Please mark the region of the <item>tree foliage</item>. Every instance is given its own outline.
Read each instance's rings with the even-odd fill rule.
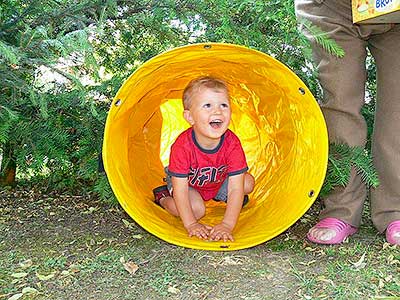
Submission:
[[[16,171],[18,182],[39,182],[50,189],[68,188],[72,189],[87,188],[108,199],[112,194],[105,178],[97,172],[98,158],[102,142],[103,129],[110,102],[125,79],[144,62],[167,49],[196,42],[223,42],[243,45],[266,53],[285,63],[306,83],[318,99],[321,95],[315,71],[311,64],[311,53],[307,41],[297,30],[293,1],[287,0],[203,0],[144,0],[96,0],[88,1],[46,0],[42,1],[2,0],[0,4],[0,101],[0,154],[2,158],[0,173],[0,184],[10,184]],[[330,42],[322,38],[322,42],[335,50]]]
[[[0,146],[3,158],[0,177],[4,184],[13,184],[13,168],[18,167],[18,172],[27,176],[46,176],[50,182],[64,182],[64,178],[74,179],[80,163],[89,160],[87,155],[94,150],[85,151],[84,145],[90,144],[82,141],[81,136],[92,140],[90,145],[99,145],[99,136],[104,117],[97,115],[95,106],[99,106],[90,95],[90,89],[82,84],[82,77],[87,74],[96,79],[97,65],[89,38],[91,31],[90,25],[96,23],[101,10],[101,2],[89,1],[3,1],[1,8],[0,31],[0,71],[2,75],[0,83],[0,116],[1,120],[0,133]],[[90,139],[88,132],[93,135]]]

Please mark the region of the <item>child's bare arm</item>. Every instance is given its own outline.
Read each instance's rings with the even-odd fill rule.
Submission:
[[[214,226],[210,233],[210,239],[214,241],[222,240],[226,242],[229,240],[234,241],[232,232],[237,222],[240,212],[242,208],[244,193],[244,174],[240,174],[233,176],[229,177],[228,188],[228,198],[226,210],[222,222]]]
[[[189,189],[188,185],[187,178],[172,177],[172,181],[174,193],[173,197],[174,199],[177,210],[185,228],[188,232],[189,237],[196,236],[201,239],[207,239],[209,235],[209,231],[210,227],[199,223],[198,222],[194,214],[190,203],[189,194]]]

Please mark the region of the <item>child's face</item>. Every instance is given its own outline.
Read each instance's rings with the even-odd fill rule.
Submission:
[[[184,117],[192,126],[195,133],[197,142],[204,148],[213,148],[217,146],[221,137],[225,132],[229,125],[231,117],[231,109],[229,97],[224,90],[217,90],[206,88],[202,88],[199,92],[193,95],[191,101],[190,108],[184,111]]]

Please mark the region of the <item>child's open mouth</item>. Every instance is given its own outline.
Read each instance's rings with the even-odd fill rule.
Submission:
[[[210,122],[210,126],[215,129],[217,129],[221,127],[223,123],[222,120],[214,120]]]

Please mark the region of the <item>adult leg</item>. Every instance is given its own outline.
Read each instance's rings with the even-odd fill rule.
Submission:
[[[320,28],[345,51],[345,57],[337,58],[325,51],[321,46],[317,44],[312,36],[306,33],[312,43],[314,57],[319,73],[319,77],[324,93],[324,100],[321,106],[327,124],[330,142],[346,143],[351,146],[364,146],[366,141],[367,129],[365,121],[361,113],[361,109],[364,102],[366,73],[365,69],[366,49],[366,40],[360,37],[359,27],[352,24],[350,1],[304,1],[296,1],[296,13],[300,23],[303,19],[307,19]],[[366,195],[366,187],[353,168],[347,187],[337,188],[324,200],[325,207],[320,214],[320,219],[331,218],[336,218],[344,222],[346,226],[358,227],[361,220],[363,206]],[[309,235],[315,240],[328,241],[336,237],[337,231],[329,227],[316,226],[310,230]]]
[[[371,191],[371,214],[373,223],[380,232],[384,232],[390,223],[400,220],[400,137],[399,133],[400,129],[400,87],[399,83],[400,73],[400,57],[398,53],[400,42],[400,24],[392,25],[392,29],[384,33],[371,36],[369,43],[369,47],[376,61],[377,73],[377,94],[376,113],[372,147],[374,160],[374,164],[378,173],[380,184],[377,188]],[[394,234],[398,244],[400,244],[400,226]]]

